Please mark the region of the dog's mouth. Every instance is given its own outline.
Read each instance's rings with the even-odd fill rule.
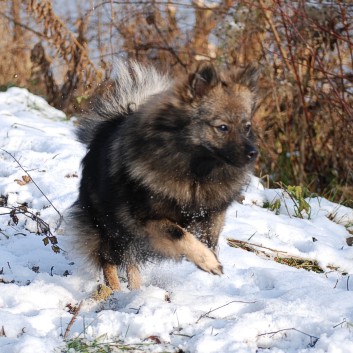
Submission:
[[[192,173],[198,177],[201,178],[207,177],[215,168],[227,165],[237,168],[242,168],[252,164],[255,160],[258,153],[256,149],[250,144],[245,144],[242,146],[230,146],[223,148],[216,148],[206,143],[201,146],[196,147],[192,154],[192,157],[190,161],[190,168]]]
[[[258,152],[256,148],[252,144],[247,143],[241,148],[237,148],[233,146],[222,148],[215,148],[209,145],[203,145],[210,154],[210,158],[215,158],[220,162],[228,164],[232,166],[240,168],[245,166],[245,165],[253,163],[256,159]],[[235,152],[239,150],[239,154]]]

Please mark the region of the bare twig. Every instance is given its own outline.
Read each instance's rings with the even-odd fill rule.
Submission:
[[[272,337],[276,334],[281,332],[288,331],[295,331],[307,336],[310,337],[310,342],[309,346],[312,347],[314,347],[317,342],[318,342],[319,338],[315,336],[308,334],[302,331],[295,328],[288,328],[286,329],[281,329],[277,331],[269,332],[257,335],[257,337],[269,335]]]
[[[333,326],[333,328],[335,328],[339,326],[343,327],[341,326],[346,323],[346,321],[347,323],[346,318],[344,318],[343,321]]]
[[[76,320],[79,313],[81,309],[83,301],[81,301],[79,305],[75,311],[75,312],[68,325],[63,336],[64,339],[67,338],[68,335],[70,331],[72,326]]]
[[[300,268],[320,273],[324,272],[324,269],[318,265],[317,261],[309,259],[296,256],[290,256],[287,252],[269,248],[260,245],[254,244],[244,241],[233,239],[227,239],[230,246],[236,247],[247,251],[252,252],[259,256],[272,260],[281,264],[284,264],[291,267]],[[340,271],[337,267],[335,271]],[[264,248],[266,250],[260,250]]]
[[[23,167],[17,159],[9,152],[4,149],[0,148],[1,150],[11,156],[22,170],[27,174],[27,176],[31,178],[31,180],[33,183],[45,198],[50,204],[57,213],[58,213],[59,217],[59,221],[57,226],[54,231],[56,231],[60,226],[62,222],[63,218],[62,214],[59,211],[48,198],[38,185],[33,179],[29,173]]]
[[[349,287],[349,283],[350,275],[348,275],[347,280],[347,286],[346,284],[347,291],[350,291]]]
[[[182,66],[185,71],[186,73],[187,71],[187,65],[181,60],[176,52],[173,47],[168,44],[168,42],[164,36],[162,32],[155,21],[153,21],[153,25],[155,29],[159,35],[163,42],[167,47],[167,49],[181,66]]]
[[[203,318],[210,314],[210,313],[227,306],[233,303],[249,304],[253,304],[257,302],[255,301],[248,302],[246,301],[240,301],[234,300],[216,308],[212,309],[205,313],[200,316],[196,322],[196,324]]]
[[[237,244],[241,244],[253,247],[256,247],[269,250],[276,253],[280,253],[287,254],[287,252],[286,251],[282,251],[267,247],[252,243],[244,241],[232,239],[228,239],[228,243],[229,242],[236,245]]]
[[[20,23],[15,20],[9,16],[7,16],[4,12],[0,12],[0,16],[1,16],[5,18],[9,21],[13,22],[14,24],[23,28],[33,33],[39,37],[43,39],[48,39],[48,37],[39,32],[34,30],[28,26],[22,23]]]
[[[1,213],[0,215],[10,215],[12,221],[16,224],[18,223],[18,219],[17,214],[21,214],[34,221],[37,223],[37,234],[45,235],[45,238],[43,238],[44,245],[52,244],[52,250],[55,252],[60,252],[62,249],[57,245],[58,243],[56,236],[51,232],[49,224],[47,223],[36,214],[30,211],[24,206],[4,206],[2,207],[10,211],[5,213]],[[15,233],[18,234],[24,234],[22,233]]]

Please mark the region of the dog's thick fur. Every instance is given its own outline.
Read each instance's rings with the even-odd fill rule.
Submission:
[[[194,73],[184,80],[175,83],[151,67],[144,67],[134,62],[124,63],[120,61],[116,65],[116,77],[103,85],[92,101],[92,108],[88,115],[81,120],[78,130],[79,140],[88,145],[88,151],[82,162],[82,176],[78,201],[71,207],[79,247],[103,270],[107,284],[114,290],[120,290],[118,270],[126,269],[130,289],[140,288],[139,267],[151,259],[171,258],[177,260],[184,256],[202,270],[218,275],[222,274],[222,267],[215,254],[227,207],[239,196],[257,154],[250,125],[255,99],[254,89],[256,74],[254,68],[236,69],[220,74],[210,63],[202,63]]]

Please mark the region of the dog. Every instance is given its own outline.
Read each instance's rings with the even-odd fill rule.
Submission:
[[[116,75],[100,87],[92,99],[90,109],[79,121],[77,132],[78,140],[87,145],[87,153],[82,161],[82,173],[78,198],[72,207],[72,217],[76,235],[75,242],[94,264],[102,269],[106,283],[113,291],[121,290],[118,274],[126,270],[129,290],[141,287],[140,269],[146,262],[165,259],[181,260],[183,256],[202,270],[215,275],[220,275],[224,272],[216,254],[219,236],[223,226],[227,208],[240,194],[247,181],[257,155],[251,121],[256,103],[257,68],[251,66],[221,71],[209,62],[201,62],[193,73],[182,79],[174,81],[167,75],[159,73],[155,68],[142,65],[133,61],[118,61],[115,67]]]

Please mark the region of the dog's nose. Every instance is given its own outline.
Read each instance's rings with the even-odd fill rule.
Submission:
[[[250,161],[254,160],[257,156],[258,155],[258,151],[255,149],[253,149],[249,151],[247,156],[249,160]]]

